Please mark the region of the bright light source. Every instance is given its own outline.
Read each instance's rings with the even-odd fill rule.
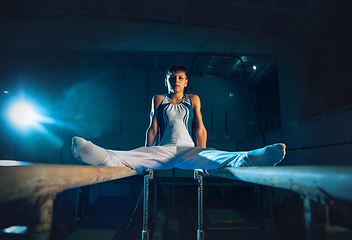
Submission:
[[[10,227],[9,227],[3,230],[3,232],[7,233],[18,234],[22,234],[26,233],[27,229],[27,227],[25,226],[12,226]]]
[[[230,93],[229,96],[232,97],[235,95],[232,93]]]
[[[3,91],[4,94],[8,94],[8,91],[4,90],[6,91]]]
[[[253,69],[254,70],[258,69],[257,68],[254,64]]]
[[[33,163],[21,161],[7,160],[0,160],[0,166],[15,166],[26,165],[30,165]]]
[[[32,124],[35,122],[36,118],[36,114],[33,109],[32,106],[25,102],[19,102],[17,103],[16,103],[10,108],[9,115],[12,121],[19,125],[23,126],[27,126]]]

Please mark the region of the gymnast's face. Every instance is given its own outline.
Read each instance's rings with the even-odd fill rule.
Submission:
[[[187,87],[188,81],[186,74],[182,71],[177,71],[179,72],[174,73],[171,75],[167,75],[166,79],[165,80],[165,84],[168,88],[168,92],[171,93],[179,93],[183,92],[185,87]]]

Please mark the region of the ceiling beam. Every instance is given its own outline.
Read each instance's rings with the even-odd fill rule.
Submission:
[[[281,36],[276,36],[272,34],[256,33],[244,31],[214,28],[211,29],[207,28],[191,26],[185,26],[169,24],[121,21],[112,21],[108,19],[102,19],[82,17],[74,17],[45,18],[45,22],[32,19],[20,19],[0,21],[0,30],[4,36],[0,39],[0,50],[10,50],[14,49],[25,50],[67,50],[90,51],[126,51],[183,52],[221,52],[241,54],[270,55],[277,55],[281,53]],[[54,41],[47,41],[47,35],[49,31]],[[78,31],[71,31],[76,28]]]
[[[142,8],[143,10],[144,20],[148,22],[150,19],[150,14],[149,12],[150,8],[149,10],[150,3],[149,5],[149,0],[141,0]]]
[[[28,7],[32,13],[33,13],[36,18],[41,18],[43,15],[42,9],[40,9],[40,7],[32,0],[28,0],[24,1],[26,2]]]
[[[313,0],[312,4],[311,5],[301,17],[291,29],[287,32],[286,37],[291,35],[294,30],[304,21],[304,18],[305,20],[316,6],[318,4],[319,0]]]
[[[78,16],[77,6],[77,2],[76,1],[66,0],[67,1],[63,1],[63,3],[73,15],[74,16]]]
[[[295,39],[296,44],[301,44],[313,34],[314,30],[335,10],[340,7],[343,1],[328,0],[315,0],[310,7],[305,13],[290,30],[285,36],[285,39]]]
[[[230,4],[231,7],[247,8],[257,10],[267,10],[268,7],[267,6],[250,3],[249,1],[243,2],[237,2],[232,0]],[[277,11],[287,12],[294,13],[303,13],[304,11],[297,9],[288,8],[280,7],[273,7],[272,10]]]
[[[265,19],[270,15],[274,8],[277,4],[280,1],[278,0],[271,0],[271,1],[267,7],[264,14],[261,16],[256,25],[254,29],[255,33],[256,31],[257,33],[262,26]]]
[[[188,0],[182,0],[181,9],[181,24],[184,25],[186,24],[187,14],[187,10]]]
[[[113,5],[111,0],[102,0],[102,3],[105,10],[108,16],[108,18],[112,20],[113,18],[114,20],[113,9]]]
[[[218,28],[222,28],[226,19],[227,16],[230,8],[231,0],[225,0],[225,2],[223,4],[221,12],[219,17],[217,26]]]

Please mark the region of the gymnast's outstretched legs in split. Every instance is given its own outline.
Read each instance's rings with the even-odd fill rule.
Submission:
[[[195,147],[186,147],[171,145],[138,148],[130,151],[121,151],[107,150],[96,145],[91,142],[79,137],[74,137],[72,141],[72,151],[75,157],[80,161],[87,164],[97,166],[126,166],[135,169],[169,169],[175,167],[182,169],[215,169],[223,167],[237,167],[260,166],[274,166],[280,162],[284,157],[286,153],[286,148],[285,144],[279,143],[267,146],[262,148],[249,151],[237,152],[220,151],[215,149]]]

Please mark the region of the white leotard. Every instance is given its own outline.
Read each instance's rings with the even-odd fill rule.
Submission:
[[[168,98],[168,94],[164,94],[163,99],[159,107],[159,116],[158,123],[160,135],[160,140],[159,145],[161,146],[171,144],[179,146],[188,146],[193,147],[194,143],[191,136],[192,134],[193,108],[188,94],[185,94],[183,100],[178,104],[172,104]]]

